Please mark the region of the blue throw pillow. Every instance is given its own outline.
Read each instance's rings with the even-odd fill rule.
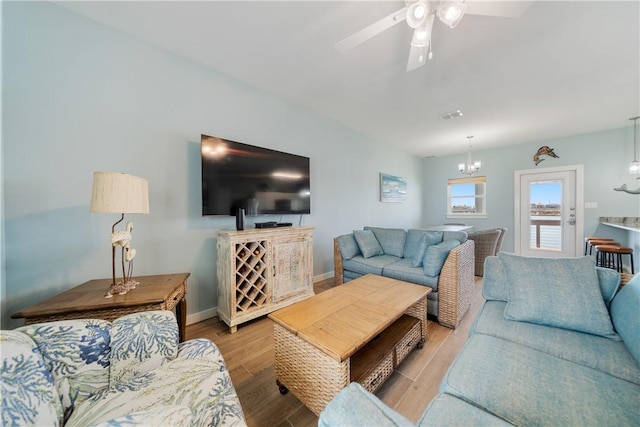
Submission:
[[[436,245],[429,246],[426,251],[423,263],[423,270],[425,275],[432,276],[438,276],[451,250],[460,245],[460,242],[456,240],[446,240]]]
[[[611,316],[616,329],[628,349],[636,361],[640,364],[640,274],[637,273],[616,295],[611,303]]]
[[[593,257],[565,258],[540,258],[519,256],[500,252],[498,256],[502,262],[509,281],[509,299],[504,312],[504,319],[534,323],[587,333],[612,339],[620,340],[615,332],[601,292]]]
[[[419,267],[423,266],[424,258],[428,247],[442,242],[443,232],[426,231],[423,235],[420,240],[417,251],[415,255],[412,260],[412,267]]]
[[[375,236],[371,230],[354,230],[353,234],[362,254],[366,258],[385,254],[381,246]]]
[[[363,230],[371,230],[379,243],[383,250],[384,254],[391,255],[402,258],[404,254],[404,250],[407,232],[403,229],[395,228],[386,228],[365,226]]]
[[[348,260],[361,253],[358,245],[353,234],[349,234],[347,235],[341,235],[336,238],[341,255],[344,260]]]
[[[463,243],[467,241],[468,237],[468,233],[464,231],[444,231],[443,236],[443,240],[457,240],[461,243]]]
[[[484,276],[482,282],[482,295],[485,300],[500,301],[508,302],[509,298],[508,293],[508,279],[501,259],[496,256],[488,256],[484,262]]]
[[[421,238],[426,231],[418,229],[408,229],[407,234],[406,241],[404,251],[404,258],[414,258],[418,250]]]
[[[596,267],[597,272],[602,296],[605,302],[605,305],[609,308],[611,302],[619,288],[621,280],[620,274],[616,271],[608,268],[600,267]]]

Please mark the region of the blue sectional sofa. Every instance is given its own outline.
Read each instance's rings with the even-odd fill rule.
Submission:
[[[121,317],[112,322],[95,319],[66,320],[29,325],[13,330],[0,331],[0,380],[2,391],[0,411],[3,426],[201,426],[205,425],[246,426],[241,406],[222,356],[215,344],[204,338],[178,343],[178,327],[174,314],[169,311],[146,311]]]
[[[432,231],[417,229],[406,230],[397,228],[366,227],[349,234],[339,236],[334,239],[334,284],[339,285],[367,274],[375,274],[433,288],[427,299],[427,312],[437,318],[439,323],[450,328],[456,327],[470,306],[474,281],[474,242],[467,239],[467,233],[460,231]]]
[[[486,259],[483,293],[486,300],[471,330],[469,339],[450,367],[441,384],[440,393],[430,404],[416,425],[480,425],[640,426],[640,274],[619,290],[620,276],[614,271],[595,267],[592,258],[553,259],[529,258],[502,253]],[[332,400],[320,415],[319,426],[380,426],[415,425],[353,382]]]

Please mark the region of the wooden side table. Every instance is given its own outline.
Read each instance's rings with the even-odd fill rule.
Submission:
[[[110,321],[127,314],[143,311],[158,310],[171,310],[175,308],[181,342],[185,340],[186,320],[186,284],[190,273],[171,274],[133,277],[140,282],[138,286],[124,295],[114,295],[110,298],[104,298],[112,279],[101,279],[91,280],[71,289],[12,314],[11,318],[25,318],[26,324],[84,318],[95,318]]]

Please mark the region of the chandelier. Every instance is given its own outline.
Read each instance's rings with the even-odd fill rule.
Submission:
[[[471,140],[474,136],[467,136],[468,141],[468,145],[467,162],[458,164],[458,169],[461,174],[465,174],[470,176],[480,171],[481,165],[481,161],[472,161],[472,157]]]

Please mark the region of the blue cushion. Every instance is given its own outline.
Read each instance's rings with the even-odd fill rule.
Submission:
[[[420,241],[426,230],[414,229],[408,229],[407,234],[406,241],[404,251],[404,258],[414,258],[418,250],[420,243]]]
[[[381,246],[383,250],[384,254],[396,256],[402,258],[404,255],[404,249],[406,241],[406,236],[407,232],[403,229],[393,228],[370,227],[368,226],[363,228],[366,230],[371,230]]]
[[[391,409],[372,394],[366,391],[362,386],[357,383],[353,382],[339,393],[330,401],[319,415],[318,424],[319,427],[354,426],[373,426],[382,427],[413,426],[413,424],[403,416]]]
[[[385,266],[382,273],[383,276],[395,279],[430,287],[437,292],[439,276],[428,276],[424,274],[423,268],[419,267],[414,267],[411,265],[413,260],[405,258]]]
[[[640,273],[634,276],[618,293],[614,298],[611,304],[611,316],[616,329],[618,333],[633,356],[639,365],[640,363]]]
[[[375,236],[371,230],[354,230],[353,234],[363,256],[366,258],[385,254],[381,246]]]
[[[508,279],[501,260],[496,256],[488,256],[484,262],[484,272],[482,294],[485,300],[503,301],[507,302],[509,299],[508,288]],[[618,288],[620,281],[620,275],[616,271],[606,268],[596,267],[598,278],[603,299],[607,307],[615,294]]]
[[[488,256],[484,262],[484,271],[482,293],[485,300],[502,301],[506,302],[509,300],[508,287],[508,280],[502,261],[496,256]]]
[[[424,274],[431,276],[438,276],[447,258],[450,251],[454,248],[460,245],[460,242],[456,240],[446,240],[436,245],[433,245],[428,247],[424,258],[423,265]]]
[[[608,308],[615,295],[618,290],[620,283],[620,274],[616,271],[608,268],[596,267],[601,293],[604,301],[607,307]]]
[[[363,274],[347,270],[344,270],[344,276],[343,274],[344,283],[347,283],[348,281],[356,279],[365,275]]]
[[[638,385],[573,362],[567,361],[527,347],[486,335],[474,334],[468,340],[443,380],[442,391],[460,398],[512,424],[522,426],[625,426],[638,425],[640,418]]]
[[[419,243],[417,251],[415,255],[412,259],[412,267],[422,267],[427,248],[430,246],[435,245],[442,242],[443,234],[442,232],[426,231],[422,236]]]
[[[443,240],[457,240],[461,243],[467,242],[468,238],[468,233],[464,231],[444,231],[443,234]]]
[[[448,394],[439,394],[429,405],[419,421],[417,425],[421,427],[436,426],[470,426],[479,427],[486,426],[490,427],[501,426],[510,426],[512,425],[460,399]]]
[[[532,348],[568,361],[574,362],[640,385],[640,368],[622,341],[617,341],[594,335],[555,327],[525,322],[512,321],[504,318],[504,311],[507,303],[502,301],[486,301],[472,326],[471,333],[490,335]]]
[[[348,260],[361,253],[358,245],[353,234],[349,234],[347,235],[343,235],[336,238],[341,255],[344,260]]]
[[[381,255],[369,258],[365,258],[361,255],[357,255],[351,259],[343,261],[343,267],[345,271],[350,271],[362,274],[370,274],[383,275],[383,268],[400,260],[400,258],[389,255]]]
[[[614,339],[620,339],[615,332],[601,293],[593,257],[565,258],[540,258],[519,256],[503,253],[497,255],[502,260],[509,282],[509,300],[504,313],[505,319],[536,323],[589,333]]]

